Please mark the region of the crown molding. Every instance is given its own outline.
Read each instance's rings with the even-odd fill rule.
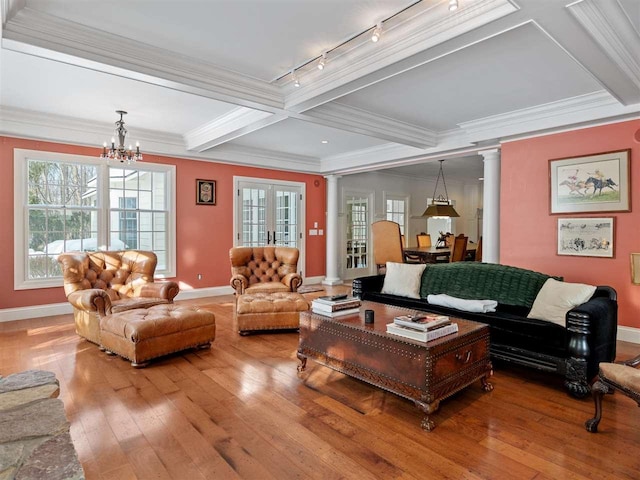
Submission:
[[[311,173],[319,173],[319,159],[312,157],[291,155],[246,147],[223,145],[207,152],[190,152],[185,149],[183,136],[176,134],[139,129],[127,128],[130,137],[140,141],[143,154],[154,155],[192,160],[246,165],[268,169],[275,169]],[[57,115],[47,114],[9,107],[0,106],[0,135],[75,145],[96,147],[96,156],[100,151],[106,134],[111,135],[113,130],[113,124],[92,121]]]
[[[429,7],[406,20],[384,31],[383,41],[374,44],[365,38],[342,55],[331,59],[326,68],[321,72],[315,69],[300,73],[299,77],[302,87],[294,88],[289,78],[285,77],[283,86],[287,92],[285,102],[286,108],[300,113],[319,105],[312,100],[327,92],[429,48],[517,11],[517,7],[508,0],[479,0],[472,2],[466,2],[452,15],[441,1],[436,5],[441,8]]]
[[[321,170],[324,174],[337,173],[353,173],[357,171],[363,171],[372,170],[374,165],[379,163],[383,163],[410,156],[419,155],[425,151],[412,147],[391,143],[381,145],[343,154],[335,155],[323,158],[320,162]]]
[[[0,105],[0,134],[51,141],[93,146],[100,149],[105,139],[113,135],[113,124],[59,115],[49,114]],[[134,138],[144,144],[144,152],[151,152],[150,145],[156,145],[154,151],[160,154],[166,154],[166,148],[178,146],[184,150],[182,136],[177,134],[127,127],[129,138]]]
[[[240,164],[269,169],[275,169],[311,173],[320,173],[320,159],[313,157],[301,155],[296,155],[244,146],[225,144],[208,151],[207,156],[212,159]]]
[[[3,25],[10,19],[19,11],[26,6],[26,0],[0,0],[0,5],[1,21]]]
[[[282,120],[287,117],[282,114],[275,114],[268,112],[242,107],[236,107],[227,113],[188,132],[184,135],[184,139],[187,150],[194,150],[200,152],[204,151],[243,135],[277,122]]]
[[[466,133],[472,142],[477,142],[527,133],[554,128],[565,127],[590,121],[600,121],[605,118],[628,114],[640,110],[640,105],[626,107],[622,105],[606,91],[600,91],[571,98],[475,120],[458,124]]]
[[[172,82],[171,87],[189,93],[194,93],[189,87],[200,89],[210,98],[242,106],[255,107],[266,110],[279,109],[283,106],[283,99],[278,87],[257,79],[250,77],[167,50],[131,40],[103,31],[94,29],[25,7],[8,20],[3,31],[3,38],[42,48],[36,55],[47,56],[47,51],[52,51],[95,62],[94,69],[100,69],[99,64],[115,67],[128,71],[141,73],[159,79],[157,84],[167,86],[165,81]],[[21,47],[14,45],[16,49]]]
[[[394,119],[372,113],[368,111],[335,102],[332,102],[318,107],[301,115],[302,119],[311,117],[311,121],[331,127],[339,127],[344,130],[414,147],[421,148],[435,147],[437,140],[436,132]]]
[[[618,2],[608,2],[589,0],[584,0],[567,6],[570,12],[604,51],[607,55],[633,83],[640,90],[640,37],[640,36]]]

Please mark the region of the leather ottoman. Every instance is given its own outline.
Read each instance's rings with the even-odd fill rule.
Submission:
[[[135,309],[113,314],[102,318],[100,322],[101,345],[109,354],[117,354],[132,361],[132,367],[144,367],[151,359],[190,348],[194,347],[209,348],[215,337],[215,317],[213,313],[197,307],[180,306],[173,304],[163,304],[144,309]]]
[[[299,312],[309,310],[309,304],[301,294],[290,292],[274,292],[272,293],[258,293],[239,295],[236,301],[235,318],[238,332],[243,335],[253,331],[287,329],[299,329]]]

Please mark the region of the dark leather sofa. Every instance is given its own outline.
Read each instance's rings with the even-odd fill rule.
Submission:
[[[561,279],[537,272],[510,266],[475,262],[459,262],[457,263],[427,265],[421,280],[420,299],[380,293],[384,282],[384,275],[356,278],[353,282],[353,294],[362,299],[419,310],[434,312],[485,323],[490,326],[492,358],[563,375],[566,387],[573,396],[580,398],[588,394],[591,380],[596,376],[599,362],[611,362],[615,359],[617,326],[617,295],[613,288],[599,285],[589,301],[567,312],[565,326],[545,321],[527,318],[537,294],[548,278]],[[487,299],[499,301],[496,313],[473,313],[430,304],[426,300],[428,295],[442,293],[465,299]]]

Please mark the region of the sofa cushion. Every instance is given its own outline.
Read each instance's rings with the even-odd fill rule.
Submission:
[[[423,272],[426,268],[426,264],[409,264],[390,262],[386,262],[386,273],[381,293],[403,296],[418,299],[420,298],[420,285]]]
[[[560,282],[550,278],[545,283],[538,294],[531,309],[527,317],[552,322],[565,327],[565,318],[568,311],[575,307],[587,302],[593,295],[596,289],[595,286],[577,283]]]
[[[499,304],[521,306],[530,309],[539,291],[550,276],[540,273],[520,268],[503,265],[474,262],[458,262],[447,264],[429,264],[423,273],[420,293],[420,297],[426,299],[429,294],[446,294],[465,299],[489,299],[496,300]]]

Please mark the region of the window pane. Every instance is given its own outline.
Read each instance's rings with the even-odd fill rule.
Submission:
[[[24,158],[27,166],[26,177],[17,176],[16,181],[22,181],[27,193],[24,220],[25,244],[20,248],[24,248],[25,262],[18,263],[18,270],[24,273],[24,280],[60,277],[61,273],[57,258],[61,252],[84,250],[138,248],[144,243],[144,248],[161,250],[164,264],[161,269],[166,268],[168,238],[168,193],[164,190],[169,187],[169,171],[151,172],[134,168],[110,167],[105,164],[77,161],[68,155],[62,160],[55,158],[59,154],[51,153],[48,160]],[[108,189],[99,191],[103,183],[99,177],[103,174],[109,174]],[[102,219],[108,220],[103,226]],[[140,231],[146,232],[141,238]]]

